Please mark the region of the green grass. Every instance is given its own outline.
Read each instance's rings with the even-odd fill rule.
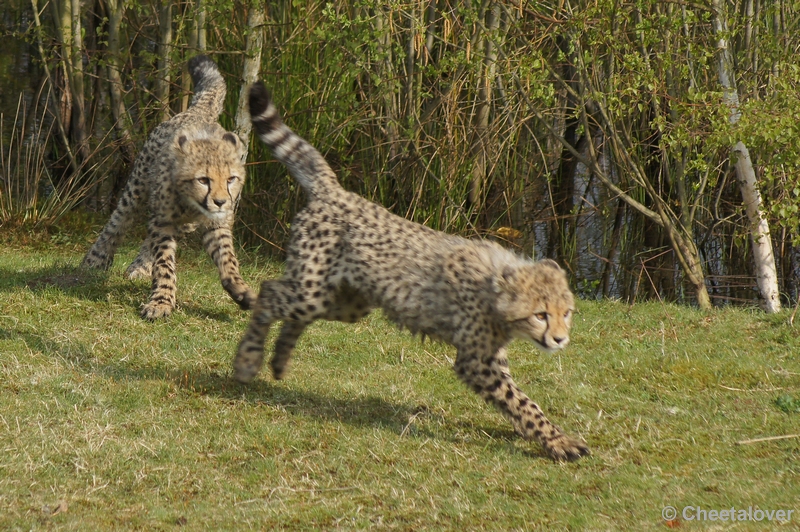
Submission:
[[[148,282],[127,282],[121,274],[136,249],[125,248],[108,275],[86,275],[75,269],[88,242],[6,246],[0,258],[0,530],[238,530],[295,529],[496,530],[663,530],[662,507],[794,509],[793,520],[779,529],[797,529],[800,519],[800,438],[736,445],[740,440],[800,433],[800,330],[788,326],[788,314],[770,317],[751,309],[723,309],[708,314],[672,305],[581,302],[569,348],[559,356],[541,354],[530,344],[516,342],[509,348],[513,376],[556,424],[588,441],[594,455],[575,463],[557,464],[545,458],[537,445],[515,437],[510,424],[457,381],[450,368],[454,353],[448,346],[420,342],[392,327],[377,313],[355,325],[318,322],[301,339],[286,380],[275,382],[266,373],[248,387],[231,381],[231,360],[248,318],[221,289],[210,259],[184,245],[178,258],[179,308],[171,318],[151,324],[138,318],[138,308],[148,297]],[[245,253],[243,275],[250,282],[277,275],[280,266]],[[764,530],[765,523],[680,522],[683,529]]]

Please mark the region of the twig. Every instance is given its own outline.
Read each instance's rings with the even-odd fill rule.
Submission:
[[[731,387],[720,384],[717,385],[722,388],[730,391],[743,392],[772,392],[781,390],[784,388],[778,387],[767,389],[762,389],[764,390],[756,389],[744,389]]]
[[[800,438],[800,434],[790,434],[792,435],[771,436],[773,437],[758,438],[746,440],[743,440],[736,442],[736,445],[742,445],[769,441],[773,441],[787,439]]]
[[[789,325],[794,328],[794,320],[799,308],[800,308],[800,297],[798,297],[798,300],[792,313],[789,320]]]
[[[313,493],[346,491],[357,490],[361,488],[354,486],[327,488],[306,488],[308,489],[293,488],[285,486],[279,486],[271,489],[270,492],[270,496],[277,491],[282,490],[288,491],[292,493]],[[241,501],[234,503],[234,506],[240,506],[260,502],[269,502],[269,497],[267,498],[257,498]]]

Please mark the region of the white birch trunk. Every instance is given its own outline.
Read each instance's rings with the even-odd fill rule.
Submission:
[[[743,142],[739,141],[732,148],[731,153],[735,161],[736,173],[750,225],[750,231],[758,289],[767,313],[779,312],[781,307],[776,268],[768,223],[765,216],[753,166],[747,149]],[[729,119],[731,124],[737,123],[741,115],[733,68],[733,62],[727,40],[727,27],[725,10],[721,0],[711,0],[715,14],[714,27],[717,37],[719,79],[723,89],[723,101],[732,110]]]
[[[758,289],[763,301],[766,312],[775,313],[781,310],[780,294],[778,287],[778,281],[769,227],[762,206],[761,196],[757,186],[755,174],[748,150],[740,140],[732,149],[733,155],[736,159],[736,172],[746,210],[746,214],[750,223],[750,227]]]

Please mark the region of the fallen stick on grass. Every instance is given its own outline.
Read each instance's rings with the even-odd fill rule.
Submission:
[[[743,440],[736,442],[737,445],[741,445],[762,442],[779,440],[796,438],[800,438],[800,434],[793,434],[789,435],[785,435],[768,437],[751,439],[747,440]]]

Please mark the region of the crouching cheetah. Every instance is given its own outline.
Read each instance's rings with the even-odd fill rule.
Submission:
[[[152,277],[151,298],[142,308],[141,317],[152,319],[168,316],[173,311],[176,301],[175,253],[177,236],[200,228],[204,231],[203,244],[217,266],[223,287],[242,308],[250,309],[256,295],[245,283],[239,273],[239,265],[234,253],[231,229],[245,178],[242,156],[244,148],[241,140],[234,134],[226,131],[217,123],[226,93],[226,85],[215,63],[206,56],[195,56],[188,65],[195,87],[195,93],[190,107],[157,127],[151,134],[136,159],[129,179],[114,211],[98,239],[83,259],[82,267],[108,270],[123,236],[148,205],[150,213],[147,235],[136,258],[126,270],[126,276],[131,279]]]
[[[574,301],[563,272],[553,260],[527,261],[491,242],[470,240],[436,231],[397,216],[382,207],[343,189],[321,154],[284,124],[262,83],[252,86],[248,102],[255,132],[306,191],[309,202],[293,221],[285,274],[282,279],[264,281],[255,304],[252,319],[238,349],[234,363],[235,379],[245,383],[251,381],[262,367],[265,338],[273,321],[283,321],[270,364],[275,378],[282,378],[299,336],[308,325],[318,319],[354,322],[379,306],[390,320],[413,332],[441,340],[457,347],[454,369],[459,378],[508,417],[519,435],[540,442],[549,456],[557,460],[573,460],[589,453],[587,445],[564,434],[546,418],[539,406],[530,400],[511,379],[505,347],[512,338],[529,339],[547,352],[556,352],[568,344]]]

